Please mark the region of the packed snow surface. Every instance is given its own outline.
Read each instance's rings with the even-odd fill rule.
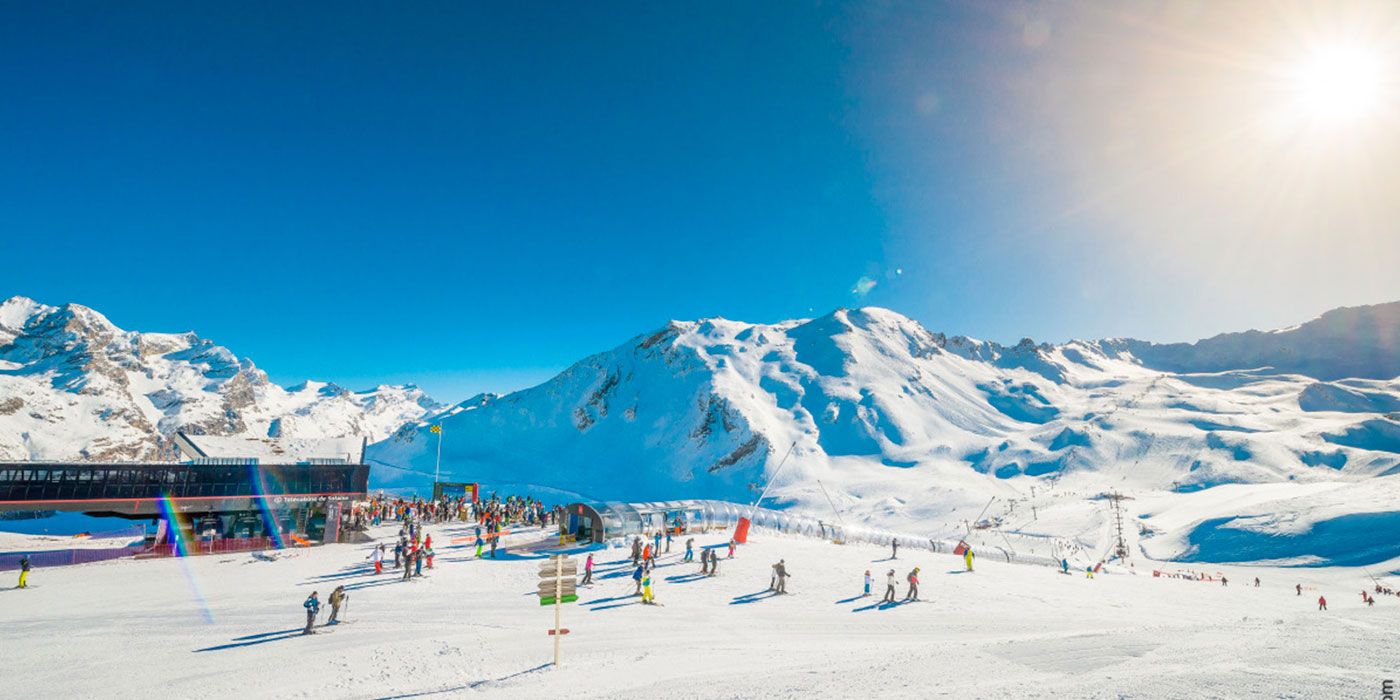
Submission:
[[[1006,564],[984,551],[967,574],[960,558],[904,548],[893,562],[887,549],[760,533],[712,578],[698,576],[698,565],[680,562],[681,540],[655,570],[657,607],[638,604],[623,549],[599,549],[596,582],[563,610],[562,666],[551,668],[553,609],[539,606],[535,594],[541,553],[509,551],[501,560],[473,560],[469,547],[448,542],[469,533],[463,526],[429,527],[439,554],[427,577],[404,583],[393,570],[374,577],[365,561],[370,545],[336,545],[283,552],[104,563],[33,571],[29,590],[0,589],[0,645],[5,650],[7,695],[24,698],[287,697],[581,697],[585,698],[810,697],[1102,698],[1379,697],[1381,680],[1394,677],[1394,634],[1400,599],[1382,596],[1368,609],[1358,593],[1372,583],[1363,570],[1196,566],[1196,571],[1229,577],[1229,585],[1152,576],[1148,566],[1110,568],[1090,581],[1079,568],[1065,576],[1047,567]],[[302,637],[303,601],[313,589],[323,598],[338,584],[351,593],[343,624]],[[906,593],[905,575],[920,566],[922,602],[879,606],[887,570],[896,571],[899,598]],[[791,573],[788,596],[769,595],[770,565],[782,558]],[[876,579],[873,597],[861,597],[861,577],[869,569]],[[699,546],[716,546],[727,534],[700,535]],[[388,542],[395,528],[385,526],[375,533]],[[1325,594],[1330,610],[1318,611],[1318,596]]]

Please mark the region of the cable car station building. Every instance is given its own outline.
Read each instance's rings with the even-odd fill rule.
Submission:
[[[174,441],[187,461],[124,463],[52,462],[0,462],[0,511],[66,511],[139,520],[161,520],[157,544],[161,542],[172,517],[206,543],[227,540],[265,540],[280,544],[284,537],[306,544],[341,541],[340,520],[352,501],[367,496],[368,469],[363,460],[364,440],[283,440],[177,435]],[[195,549],[213,551],[224,549],[212,545]]]

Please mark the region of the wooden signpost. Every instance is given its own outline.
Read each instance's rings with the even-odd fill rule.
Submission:
[[[537,592],[540,598],[540,605],[555,605],[555,624],[548,634],[554,637],[554,665],[558,666],[560,662],[560,641],[563,635],[568,634],[569,630],[561,627],[561,604],[577,601],[576,587],[577,561],[564,555],[554,555],[541,566],[539,573],[540,581]]]

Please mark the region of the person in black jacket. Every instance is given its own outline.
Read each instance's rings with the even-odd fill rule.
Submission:
[[[27,588],[27,580],[29,572],[32,569],[29,557],[26,555],[20,559],[20,571],[17,588]]]

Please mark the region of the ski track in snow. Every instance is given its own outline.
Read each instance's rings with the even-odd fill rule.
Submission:
[[[1117,567],[1093,579],[981,557],[975,573],[962,573],[959,557],[909,550],[890,563],[885,549],[760,532],[713,578],[691,577],[699,565],[679,563],[680,552],[663,558],[655,588],[661,607],[632,605],[630,577],[600,578],[627,568],[624,549],[599,550],[599,580],[564,610],[563,666],[550,668],[552,611],[536,603],[537,557],[509,552],[498,562],[442,555],[426,578],[403,584],[391,570],[378,577],[364,573],[369,545],[334,545],[290,552],[269,562],[242,555],[104,563],[33,571],[34,589],[0,594],[0,647],[5,650],[7,694],[28,698],[147,698],[157,687],[166,696],[314,698],[448,697],[727,698],[776,697],[1080,697],[1105,698],[1372,697],[1395,671],[1393,635],[1400,599],[1380,597],[1373,609],[1359,602],[1368,577],[1357,569],[1224,568],[1232,586],[1161,578]],[[302,601],[314,588],[324,597],[338,583],[350,590],[346,623],[329,634],[301,637]],[[901,581],[913,565],[922,568],[922,603],[870,608],[891,565]],[[788,562],[790,596],[762,596],[776,559]],[[856,597],[866,568],[878,581],[872,598]],[[206,598],[214,622],[205,625],[191,590]],[[465,532],[462,526],[430,526],[436,540]],[[1317,593],[1328,595],[1330,612],[1316,611]],[[724,533],[698,536],[701,545],[721,542]],[[386,542],[397,528],[384,526],[375,533]],[[1316,590],[1293,594],[1296,582]],[[1258,575],[1263,588],[1244,585]]]

